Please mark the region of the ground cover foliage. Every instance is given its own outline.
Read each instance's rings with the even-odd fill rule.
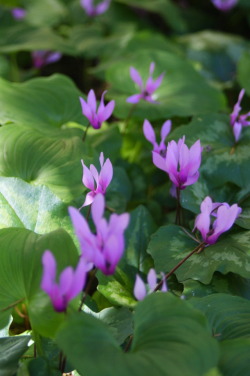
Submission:
[[[245,92],[240,104],[241,115],[250,112],[250,44],[249,40],[250,8],[248,0],[240,0],[226,13],[215,7],[211,1],[182,0],[112,0],[104,13],[90,17],[78,0],[0,0],[0,283],[0,376],[55,376],[65,374],[79,376],[150,376],[245,376],[249,374],[250,354],[250,129],[244,125],[237,140],[235,123],[230,118],[242,88]],[[44,254],[48,249],[57,262],[57,278],[68,265],[75,270],[88,245],[85,238],[93,240],[92,232],[105,243],[106,225],[99,217],[103,203],[98,194],[94,200],[91,218],[90,205],[82,207],[95,174],[82,182],[83,173],[92,163],[99,172],[108,158],[112,165],[112,180],[96,190],[105,196],[105,218],[110,220],[111,234],[119,220],[126,227],[123,246],[123,234],[106,241],[114,252],[123,251],[114,273],[109,272],[113,257],[103,266],[88,269],[84,293],[80,289],[68,299],[63,293],[63,309],[54,309],[60,291],[51,298],[43,280],[47,263]],[[172,176],[156,167],[155,158],[159,158],[184,136],[189,149],[199,140],[202,148],[201,161],[194,184],[188,183],[173,195]],[[91,89],[99,102],[105,89],[105,104],[115,102],[114,111],[95,130],[84,115],[79,96],[85,101]],[[202,201],[208,196],[216,203],[222,203],[205,236],[199,235],[197,218]],[[241,208],[235,216],[235,223],[215,241],[210,241],[222,211],[235,203]],[[152,155],[152,131],[147,139],[143,125],[146,118],[160,141],[162,125],[169,119],[173,123],[161,152]],[[45,61],[38,67],[33,54],[38,50],[61,53],[60,59],[50,63]],[[75,211],[68,212],[69,207],[77,208],[83,216],[81,240],[73,218]],[[163,72],[163,80],[152,93],[146,91],[150,74],[155,81]],[[148,292],[152,278],[148,274],[153,267],[159,282]],[[27,11],[20,19],[13,17],[12,10],[18,7]],[[138,103],[129,103],[126,98],[139,94],[143,97]],[[131,66],[140,74],[144,87],[138,85],[138,76],[131,74]],[[161,286],[166,279],[167,291]],[[238,124],[249,119],[238,118]],[[179,165],[175,175],[181,174]]]

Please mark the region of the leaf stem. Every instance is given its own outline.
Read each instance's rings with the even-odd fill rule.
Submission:
[[[181,223],[181,212],[180,195],[180,188],[178,187],[176,187],[177,202],[176,215],[175,223],[176,225],[180,225]]]
[[[13,303],[12,303],[6,307],[0,310],[0,312],[4,312],[14,307],[20,303],[24,301],[23,300],[26,298],[22,298],[18,300]]]
[[[181,265],[195,253],[199,253],[204,249],[205,245],[205,243],[201,243],[196,247],[184,258],[168,273],[164,276],[162,280],[158,283],[154,290],[154,292],[158,291],[161,287],[165,279],[166,281]]]

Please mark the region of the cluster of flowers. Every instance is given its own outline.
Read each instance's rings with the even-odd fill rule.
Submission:
[[[82,206],[92,205],[91,212],[96,231],[92,233],[86,220],[77,209],[70,207],[69,212],[82,252],[78,264],[75,269],[68,267],[62,271],[57,284],[56,279],[56,262],[54,256],[49,250],[45,251],[42,259],[43,267],[43,274],[41,288],[49,295],[55,310],[59,312],[65,311],[69,301],[78,295],[85,287],[87,273],[94,267],[99,269],[106,275],[113,274],[125,248],[124,234],[129,222],[129,214],[125,213],[120,215],[112,214],[108,223],[104,217],[105,201],[104,196],[113,176],[113,166],[109,159],[105,159],[102,152],[99,157],[100,165],[100,173],[92,163],[88,169],[82,160],[83,172],[82,183],[89,191]],[[198,139],[189,149],[185,142],[185,135],[177,141],[171,140],[166,147],[165,141],[171,130],[172,125],[171,120],[164,121],[161,131],[161,141],[157,144],[155,131],[149,121],[145,119],[143,125],[143,132],[146,139],[153,145],[152,156],[154,165],[167,173],[173,185],[172,191],[173,195],[198,181],[199,175],[199,170],[201,162],[202,147]],[[241,212],[241,208],[236,204],[231,206],[227,203],[213,203],[209,196],[203,200],[200,207],[201,213],[196,217],[194,230],[199,230],[202,238],[200,242],[206,246],[214,244],[222,233],[229,230]],[[90,90],[86,100],[80,98],[83,115],[88,119],[90,125],[95,129],[99,129],[104,121],[110,118],[114,110],[115,104],[114,99],[105,105],[104,98],[106,91],[102,94],[100,104],[98,108],[94,91]],[[145,84],[140,74],[134,67],[129,68],[131,78],[139,88],[139,93],[128,97],[126,102],[135,104],[142,100],[157,104],[155,92],[161,84],[165,73],[153,79],[155,65],[152,61],[149,70],[149,76]],[[236,143],[240,138],[242,127],[250,125],[248,119],[250,112],[240,115],[241,107],[240,105],[245,92],[242,88],[237,102],[230,117],[230,122]],[[137,300],[141,300],[149,293],[157,290],[157,277],[155,271],[150,269],[147,279],[149,288],[147,288],[141,278],[137,274],[134,290],[134,294]],[[93,16],[109,5],[110,1],[105,1],[94,9],[92,1],[82,0],[81,4],[85,7],[88,14]],[[161,284],[161,291],[168,291],[163,273]]]

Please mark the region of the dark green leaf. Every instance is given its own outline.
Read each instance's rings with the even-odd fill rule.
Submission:
[[[56,340],[75,368],[82,374],[86,373],[90,376],[108,375],[133,376],[143,375],[168,376],[172,375],[179,376],[200,376],[217,364],[218,350],[215,342],[206,331],[206,323],[203,316],[197,311],[192,309],[187,303],[168,294],[159,293],[153,294],[137,305],[135,315],[135,328],[134,337],[130,351],[126,355],[122,352],[108,328],[100,321],[89,315],[72,315],[59,332]]]
[[[0,338],[0,376],[13,376],[18,367],[19,358],[25,353],[28,348],[28,343],[31,337],[27,336],[22,336],[18,337],[12,337]]]

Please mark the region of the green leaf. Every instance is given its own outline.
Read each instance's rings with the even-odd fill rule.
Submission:
[[[249,265],[250,258],[249,251],[250,231],[244,231],[227,234],[222,235],[215,244],[207,247],[199,254],[194,254],[181,265],[175,272],[179,281],[184,281],[190,278],[206,284],[210,282],[215,271],[225,274],[232,272],[240,275],[245,278],[250,278],[250,269]],[[197,245],[180,227],[173,225],[168,225],[160,228],[152,237],[148,247],[148,252],[152,255],[156,269],[159,273],[161,271],[168,272],[173,268],[193,250]]]
[[[69,122],[74,122],[87,125],[86,119],[82,114],[79,98],[82,94],[68,77],[58,74],[45,78],[36,78],[23,83],[10,83],[0,78],[0,124],[12,122],[39,129],[41,132],[48,131],[52,131],[63,126]]]
[[[249,96],[250,94],[250,79],[249,74],[250,72],[249,67],[250,59],[250,55],[249,51],[247,51],[242,54],[238,64],[238,67],[237,78],[240,85],[240,87],[244,88],[248,94]]]
[[[152,375],[159,376],[168,376],[172,375],[179,376],[200,376],[217,364],[218,351],[216,342],[210,337],[205,328],[206,324],[204,318],[198,311],[194,310],[186,303],[168,294],[159,293],[151,295],[137,305],[135,315],[135,328],[133,341],[130,351],[124,355],[108,328],[100,321],[89,315],[73,315],[58,333],[56,340],[73,365],[81,373],[91,376],[104,375],[136,376],[142,374],[146,376]]]
[[[119,344],[123,344],[123,343],[128,336],[132,334],[133,330],[132,325],[132,313],[129,309],[124,307],[119,308],[109,307],[111,308],[106,308],[101,311],[97,313],[92,311],[85,306],[84,311],[89,314],[97,318],[109,326],[110,329],[113,333],[113,335]]]
[[[28,343],[31,337],[27,336],[20,336],[18,337],[12,337],[0,338],[0,376],[13,376],[15,373],[18,367],[19,358],[25,353],[28,348]]]
[[[130,220],[129,225],[126,231],[127,245],[126,249],[125,258],[126,262],[141,271],[147,272],[152,264],[151,258],[146,251],[150,236],[156,229],[156,225],[150,213],[144,206],[140,205],[134,210],[130,214]]]
[[[41,291],[40,287],[42,271],[41,261],[42,255],[46,249],[51,250],[55,256],[59,272],[69,265],[75,266],[78,260],[78,254],[72,240],[64,230],[58,230],[42,236],[25,229],[13,228],[9,228],[0,230],[0,237],[1,249],[0,254],[1,258],[0,269],[0,326],[4,327],[14,305],[22,299],[27,308],[32,327],[46,336],[53,336],[53,333],[64,318],[59,314],[54,312],[50,301],[47,295]]]
[[[89,153],[89,149],[84,147],[80,137],[75,137],[66,133],[63,137],[44,136],[35,130],[11,124],[0,128],[0,176],[7,176],[18,177],[28,182],[37,185],[45,185],[51,189],[51,191],[64,200],[69,201],[78,196],[83,192],[81,159],[84,159],[86,164],[92,162],[92,158],[89,158],[93,151]]]
[[[107,300],[113,304],[128,307],[133,307],[136,302],[134,298],[132,293],[135,279],[135,270],[126,266],[122,268],[117,267],[114,275],[108,276],[104,275],[100,272],[97,273],[97,277],[99,282],[97,289]]]
[[[161,51],[146,50],[135,53],[131,56],[113,64],[107,71],[106,78],[108,82],[112,85],[108,95],[116,100],[115,115],[122,118],[126,118],[131,110],[131,104],[126,103],[126,98],[139,92],[129,74],[130,66],[134,66],[140,73],[145,82],[149,74],[149,67],[151,62],[155,62],[156,70],[155,68],[154,78],[165,71],[165,76],[161,85],[156,92],[158,104],[141,101],[134,107],[132,115],[141,119],[147,119],[152,120],[177,116],[187,116],[214,111],[224,107],[224,97],[215,89],[210,86],[193,68],[189,63],[179,56],[169,53]]]
[[[206,297],[191,299],[193,306],[203,312],[207,318],[212,332],[213,332],[217,339],[221,341],[238,338],[249,338],[250,334],[250,324],[249,320],[250,310],[250,301],[239,297],[226,294],[222,294],[213,294]]]
[[[65,228],[68,232],[72,232],[72,226],[68,215],[67,206],[45,186],[40,186],[36,187],[17,178],[10,178],[0,177],[0,227],[19,227],[28,229],[41,234],[55,230],[60,227]]]
[[[240,338],[241,339],[237,339],[225,341],[221,342],[221,356],[219,362],[219,368],[224,376],[234,376],[247,375],[249,371],[249,364],[250,342],[250,338],[244,338],[244,339]]]

